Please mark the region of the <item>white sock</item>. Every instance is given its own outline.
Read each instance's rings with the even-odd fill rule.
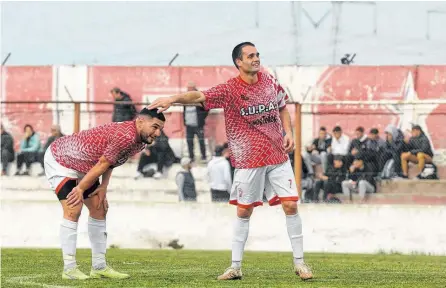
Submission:
[[[249,229],[249,218],[245,219],[237,217],[236,221],[234,224],[234,232],[232,246],[232,263],[231,267],[236,268],[241,268],[241,262],[243,257],[244,247],[248,237]]]
[[[106,220],[102,220],[96,219],[89,217],[88,222],[88,228],[89,238],[91,243],[92,255],[92,267],[96,270],[100,270],[106,268],[106,262],[105,258],[107,241]]]
[[[63,218],[60,228],[60,237],[64,263],[64,270],[72,269],[72,268],[76,267],[76,258],[75,260],[76,253],[77,229],[78,223]]]
[[[291,244],[293,252],[294,261],[294,265],[303,263],[303,242],[302,227],[302,223],[299,213],[294,215],[286,215],[286,219],[287,229]]]

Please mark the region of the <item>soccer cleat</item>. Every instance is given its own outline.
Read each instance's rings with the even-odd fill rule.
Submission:
[[[305,263],[300,263],[302,264],[297,264],[294,269],[296,274],[297,275],[303,280],[308,280],[313,278],[313,274],[311,270]]]
[[[106,268],[100,270],[96,270],[92,268],[90,274],[90,278],[95,279],[101,278],[120,279],[125,279],[130,277],[130,275],[118,272],[108,266],[104,267]]]
[[[89,278],[89,277],[78,269],[78,267],[74,267],[74,268],[63,271],[62,275],[62,279],[75,280],[85,280]]]
[[[242,278],[242,272],[240,268],[238,268],[228,267],[223,274],[217,277],[217,280],[241,280]]]

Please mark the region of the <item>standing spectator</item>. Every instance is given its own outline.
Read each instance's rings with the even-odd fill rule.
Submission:
[[[366,143],[366,150],[367,156],[368,162],[371,162],[375,166],[376,172],[381,172],[384,166],[385,162],[385,150],[386,142],[379,137],[379,130],[375,128],[372,128],[369,133],[367,142]]]
[[[396,177],[402,173],[401,164],[401,155],[403,151],[406,144],[404,142],[404,136],[401,130],[392,125],[388,125],[385,130],[386,138],[384,152],[382,156],[385,163],[383,168],[381,178],[384,179],[390,179]]]
[[[334,195],[338,193],[342,193],[342,183],[346,178],[347,171],[343,161],[345,161],[341,155],[335,155],[332,165],[329,165],[325,173],[319,177],[321,179],[316,181],[314,188],[314,195],[312,200],[318,202],[319,200],[319,194],[322,188],[324,192],[323,197],[323,202],[331,202],[338,203],[341,201]]]
[[[206,162],[206,148],[204,138],[204,130],[205,120],[209,112],[200,106],[184,106],[183,115],[184,124],[186,127],[186,134],[189,156],[192,161],[195,161],[194,148],[194,139],[195,135],[197,135],[199,142],[201,154],[201,159]],[[187,91],[198,91],[194,82],[189,82],[187,87]]]
[[[401,153],[401,164],[402,168],[403,178],[408,178],[408,162],[410,162],[418,164],[419,174],[421,174],[425,167],[425,163],[432,164],[433,158],[433,152],[429,140],[419,125],[412,126],[412,137],[404,139],[407,144],[407,150],[409,151]]]
[[[51,130],[51,135],[47,140],[47,141],[44,146],[42,151],[40,152],[39,153],[39,161],[41,165],[42,169],[44,169],[44,155],[48,147],[57,139],[64,136],[64,135],[61,131],[61,129],[59,125],[52,125]],[[39,176],[44,176],[45,174],[44,170],[43,172],[40,173]]]
[[[7,175],[7,171],[8,169],[9,163],[13,162],[15,157],[14,144],[14,140],[10,133],[7,132],[4,128],[3,123],[1,126],[1,150],[2,176]]]
[[[39,151],[41,146],[40,139],[38,133],[36,133],[31,125],[27,124],[24,128],[24,139],[21,141],[19,154],[17,156],[17,171],[15,175],[30,175],[29,172],[32,163],[39,162]],[[26,169],[22,174],[20,172],[24,163],[26,165]]]
[[[343,161],[345,164],[348,157],[350,144],[350,140],[348,136],[344,135],[341,127],[340,126],[336,126],[333,130],[333,137],[331,142],[331,146],[328,149],[329,154],[330,152],[328,159],[328,163],[332,164],[334,160],[333,156],[339,155],[343,157]]]
[[[349,180],[344,180],[342,183],[342,190],[345,196],[349,196],[354,191],[358,192],[362,202],[366,200],[367,194],[365,193],[373,193],[376,191],[375,172],[372,165],[364,161],[366,156],[362,153],[357,153],[353,163],[349,170],[353,177]]]
[[[114,87],[110,92],[111,96],[113,97],[115,101],[113,114],[112,118],[112,122],[119,122],[130,121],[134,119],[137,113],[137,111],[134,105],[130,96],[126,93],[120,90],[120,88]],[[127,104],[120,104],[125,103]]]
[[[208,179],[210,184],[211,194],[211,198],[212,202],[228,202],[229,200],[232,183],[231,172],[231,168],[226,158],[229,157],[229,151],[222,146],[217,146],[215,150],[215,155],[209,162],[207,166],[208,174]]]
[[[180,162],[183,170],[178,173],[176,177],[176,182],[178,189],[179,201],[190,201],[197,202],[197,197],[194,178],[191,172],[191,159],[187,158],[183,158]]]
[[[310,147],[307,147],[307,153],[304,154],[304,160],[309,170],[310,174],[314,174],[313,169],[311,163],[314,163],[318,165],[321,164],[324,172],[326,171],[327,167],[327,150],[331,145],[331,141],[332,141],[331,137],[327,132],[325,127],[320,127],[319,134],[318,138],[314,139]]]

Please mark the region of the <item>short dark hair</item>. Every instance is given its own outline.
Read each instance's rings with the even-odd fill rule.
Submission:
[[[117,87],[114,87],[114,88],[110,90],[110,92],[115,93],[121,93],[121,89]]]
[[[412,130],[418,130],[422,132],[423,131],[420,125],[414,125],[413,127],[412,125]]]
[[[139,115],[143,115],[148,116],[151,118],[156,118],[164,122],[165,122],[165,117],[163,113],[159,113],[157,108],[150,109],[144,108],[139,112]]]
[[[370,134],[378,135],[379,134],[379,130],[377,128],[373,128],[370,130]]]
[[[358,132],[364,133],[365,130],[364,127],[360,126],[358,127],[357,127],[355,131],[359,131]]]
[[[342,128],[340,126],[336,126],[333,128],[333,132],[342,132]]]
[[[235,46],[232,52],[232,59],[235,66],[238,70],[239,66],[236,63],[236,59],[238,59],[242,60],[242,49],[246,46],[250,46],[255,47],[255,45],[253,43],[249,42],[243,42]]]
[[[321,126],[319,130],[321,131],[325,131],[326,133],[326,130],[327,132],[326,127],[322,126],[322,128]]]

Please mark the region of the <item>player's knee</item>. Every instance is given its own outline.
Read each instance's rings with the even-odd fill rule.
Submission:
[[[67,208],[69,209],[64,209],[64,218],[71,221],[76,222],[78,222],[79,218],[81,214],[81,209],[71,209]]]
[[[409,156],[410,158],[410,153],[408,152],[403,153],[401,155],[401,159],[404,160],[408,160]]]
[[[295,215],[297,212],[297,202],[295,201],[283,201],[282,204],[283,209],[286,215]]]
[[[92,209],[89,211],[90,217],[95,219],[104,220],[106,216],[107,212],[101,205],[101,208],[99,209]]]
[[[251,217],[253,211],[253,207],[243,208],[245,207],[239,207],[238,205],[237,210],[237,215],[239,218],[248,219]]]

